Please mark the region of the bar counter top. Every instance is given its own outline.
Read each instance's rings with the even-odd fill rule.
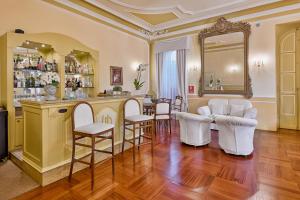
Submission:
[[[52,101],[44,100],[37,100],[39,99],[31,100],[21,100],[20,102],[22,106],[27,105],[25,106],[42,107],[51,107],[61,105],[72,105],[77,103],[81,101],[85,101],[90,103],[92,104],[96,102],[109,102],[118,101],[130,98],[135,98],[139,99],[144,97],[142,96],[135,96],[129,95],[127,96],[115,96],[99,97],[95,97],[83,99],[72,99],[68,100],[64,99],[50,100]]]

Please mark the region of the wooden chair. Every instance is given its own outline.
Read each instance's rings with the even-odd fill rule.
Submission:
[[[123,135],[122,152],[124,152],[125,141],[133,145],[133,161],[135,164],[135,147],[138,146],[138,150],[141,145],[149,144],[151,143],[151,151],[153,156],[154,140],[153,128],[154,124],[153,121],[153,117],[148,115],[143,115],[141,111],[141,107],[139,101],[134,98],[130,98],[125,101],[125,102],[123,106]],[[144,131],[149,128],[150,130],[151,135],[149,136],[141,133],[143,128],[143,132]],[[126,130],[130,131],[132,132],[132,136],[130,138],[126,138]],[[147,142],[141,144],[141,138],[145,138],[149,140],[151,140],[151,142]],[[136,139],[138,139],[138,143],[136,146]],[[138,135],[136,135],[136,130],[138,130]]]
[[[95,151],[112,155],[112,173],[114,177],[114,170],[115,172],[114,165],[114,124],[108,124],[95,122],[93,108],[89,103],[85,102],[80,102],[73,107],[72,116],[72,124],[73,138],[72,153],[72,157],[69,176],[69,181],[71,181],[73,168],[75,162],[78,162],[89,165],[91,169],[91,188],[94,189],[94,157]],[[91,148],[91,153],[79,159],[75,158],[75,151],[76,145],[84,147]],[[100,142],[104,141],[107,140],[111,140],[112,149],[111,151],[101,150],[96,149],[95,145]],[[85,144],[76,141],[84,138],[91,138],[91,145]],[[90,163],[82,160],[82,159],[87,157],[91,156]],[[96,139],[100,139],[97,142]]]
[[[172,105],[171,115],[175,116],[175,121],[176,119],[176,113],[180,112],[182,111],[183,97],[181,96],[176,96],[174,103]]]
[[[145,95],[145,97],[143,101],[143,114],[146,115],[152,115],[154,111],[154,106],[153,106],[154,104],[152,100],[153,100],[153,96],[151,95]]]
[[[167,122],[167,123],[169,127],[169,132],[171,135],[171,99],[161,98],[159,99],[158,99],[155,105],[155,110],[154,119],[156,127],[155,130],[155,135],[156,133],[157,125],[160,125],[160,122]]]
[[[172,106],[172,111],[182,112],[180,111],[182,111],[183,97],[181,96],[176,96],[175,100]]]

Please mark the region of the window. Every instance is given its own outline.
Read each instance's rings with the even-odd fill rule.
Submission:
[[[161,74],[161,90],[160,97],[163,98],[176,99],[174,98],[178,95],[178,91],[177,87],[178,85],[177,76],[177,72],[176,55],[176,51],[168,51],[163,53],[163,62]]]

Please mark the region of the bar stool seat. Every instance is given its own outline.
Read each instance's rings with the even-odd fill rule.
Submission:
[[[98,133],[107,131],[115,127],[114,126],[113,124],[99,123],[93,123],[95,124],[91,124],[83,126],[78,127],[73,131],[78,132],[89,134],[98,134]]]
[[[131,115],[133,116],[129,116],[125,117],[126,120],[134,122],[140,122],[149,120],[153,120],[154,118],[153,116],[145,115]]]

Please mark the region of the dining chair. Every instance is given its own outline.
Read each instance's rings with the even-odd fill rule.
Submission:
[[[155,135],[157,132],[157,126],[158,126],[163,122],[167,123],[169,127],[169,132],[171,135],[171,99],[161,98],[159,99],[158,99],[155,105],[154,121],[155,123]]]
[[[148,115],[152,115],[153,113],[153,109],[154,111],[153,106],[154,104],[152,100],[153,100],[153,96],[151,95],[145,95],[145,97],[143,101],[143,114]]]
[[[174,115],[175,117],[175,121],[176,119],[176,113],[180,112],[182,111],[183,97],[181,96],[176,96],[176,97],[173,104],[172,105],[171,115]]]
[[[133,161],[135,164],[135,149],[137,145],[139,150],[139,147],[146,144],[151,144],[151,152],[153,156],[154,142],[154,136],[153,132],[154,126],[153,116],[146,115],[142,114],[140,104],[138,100],[134,98],[129,98],[124,102],[123,109],[123,135],[122,152],[124,152],[125,145],[125,141],[133,145]],[[152,142],[145,142],[141,143],[141,138],[144,138],[151,141]],[[132,132],[132,135],[126,134],[126,130]],[[150,136],[145,134],[145,133],[148,129],[150,133]],[[138,144],[136,145],[136,139],[138,139]],[[137,129],[138,133],[135,133]]]
[[[94,112],[92,106],[87,102],[78,102],[74,107],[72,113],[72,137],[73,141],[72,146],[72,154],[70,170],[69,175],[69,181],[71,181],[74,164],[76,162],[82,163],[90,166],[91,170],[91,188],[94,189],[94,173],[95,165],[94,161],[95,151],[112,155],[112,171],[113,177],[115,172],[114,159],[114,125],[105,123],[95,122],[94,116]],[[79,159],[75,158],[76,146],[80,146],[92,149],[90,153],[84,156]],[[96,144],[107,140],[111,140],[111,151],[103,150],[96,149]],[[80,142],[76,142],[84,138],[91,138],[91,145]],[[91,156],[90,162],[85,162],[87,161],[81,160],[89,156]]]

